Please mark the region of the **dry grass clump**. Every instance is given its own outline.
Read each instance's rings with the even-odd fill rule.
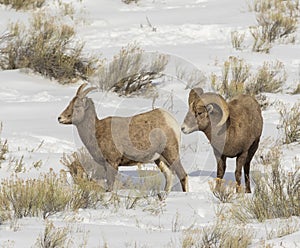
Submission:
[[[300,94],[300,84],[298,84],[296,88],[292,93],[293,94]]]
[[[100,202],[103,203],[103,199],[105,191],[101,180],[104,174],[103,168],[100,167],[89,155],[85,150],[82,149],[77,152],[75,152],[70,155],[64,154],[61,160],[61,163],[68,168],[68,172],[69,172],[73,180],[75,189],[76,189],[75,194],[76,195],[72,200],[72,205],[71,203],[73,209],[84,208],[96,208]]]
[[[140,1],[138,0],[122,0],[122,2],[126,4],[137,3]]]
[[[297,28],[297,18],[299,15],[299,1],[271,0],[254,0],[250,8],[256,12],[257,26],[250,27],[250,31],[254,39],[252,50],[256,52],[264,52],[268,53],[271,49],[272,45],[275,41],[288,42],[294,42],[295,38],[293,35]]]
[[[242,59],[236,58],[238,57],[231,56],[228,60],[224,62],[222,70],[222,75],[220,80],[215,74],[212,75],[211,82],[213,88],[226,98],[231,98],[235,96],[244,92],[244,88],[247,81],[250,77],[250,65],[248,64]]]
[[[245,38],[245,33],[241,33],[237,31],[233,31],[232,33],[231,31],[231,39],[232,47],[236,49],[237,50],[241,50],[243,49],[243,45]]]
[[[264,62],[262,66],[258,68],[257,74],[251,71],[251,66],[245,62],[245,60],[235,57],[229,57],[229,59],[224,62],[222,69],[222,76],[218,77],[216,74],[212,74],[211,79],[211,83],[213,88],[227,99],[230,99],[237,95],[245,93],[253,95],[258,95],[265,92],[273,93],[280,92],[282,85],[286,82],[287,76],[284,67],[283,63],[278,61],[274,62]]]
[[[239,248],[247,247],[251,244],[253,235],[252,232],[242,227],[235,226],[228,222],[218,221],[214,224],[203,228],[191,229],[187,229],[183,234],[182,248],[199,247],[222,248],[224,247]]]
[[[17,10],[27,10],[31,9],[40,8],[44,5],[46,1],[44,0],[25,0],[27,1],[21,0],[0,0],[0,4],[3,4],[11,7]]]
[[[264,62],[262,66],[258,68],[258,71],[256,75],[252,77],[251,81],[246,87],[246,92],[249,94],[256,95],[262,92],[275,93],[279,92],[286,81],[287,79],[287,75],[282,62],[277,61],[275,62]]]
[[[298,220],[298,219],[292,217],[292,218],[285,219],[281,219],[277,221],[275,226],[274,227],[274,223],[270,225],[270,228],[267,227],[269,226],[266,226],[267,238],[269,240],[276,238],[280,238],[296,232],[300,229],[300,224]]]
[[[284,144],[289,144],[295,142],[300,142],[300,102],[297,102],[290,108],[282,104],[279,106],[278,111],[280,115],[280,126],[279,126],[283,131],[283,136],[284,134],[283,140]]]
[[[185,89],[191,89],[197,87],[204,87],[205,83],[206,83],[207,79],[204,73],[198,69],[190,69],[186,67],[180,66],[176,66],[176,78],[186,83],[186,85]]]
[[[7,220],[16,219],[26,217],[41,216],[45,219],[50,215],[69,209],[72,210],[76,210],[80,208],[97,207],[99,202],[103,200],[103,190],[96,184],[86,179],[82,178],[77,184],[73,185],[68,182],[66,173],[62,171],[62,172],[58,174],[51,171],[49,173],[43,174],[38,179],[22,179],[17,176],[2,180],[0,190],[0,223]]]
[[[63,210],[67,207],[72,197],[72,190],[66,186],[66,180],[62,175],[58,175],[52,172],[50,172],[37,179],[29,179],[25,180],[17,177],[2,180],[0,191],[0,214],[10,217],[8,219],[37,216],[42,216],[45,218],[50,215]]]
[[[209,186],[211,191],[216,198],[220,200],[220,202],[225,203],[229,203],[233,201],[235,197],[235,194],[237,187],[236,183],[231,181],[227,183],[226,182],[224,179],[218,179],[218,178],[214,180],[216,181],[209,181]]]
[[[152,81],[163,76],[162,72],[165,68],[168,62],[168,58],[166,55],[153,53],[147,53],[135,44],[130,44],[127,46],[122,48],[118,54],[114,56],[112,61],[99,67],[95,74],[95,78],[94,83],[101,89],[105,91],[112,91],[126,96],[147,91],[153,87]]]
[[[97,59],[90,57],[84,57],[83,52],[84,44],[75,40],[75,32],[74,28],[68,25],[61,23],[60,19],[45,13],[38,13],[32,18],[28,27],[16,22],[10,26],[8,33],[0,38],[0,68],[10,70],[10,69],[29,68],[49,78],[57,79],[61,84],[73,82],[79,79],[87,79],[94,71],[97,63]]]
[[[2,122],[0,122],[0,167],[1,169],[1,164],[5,159],[6,161],[6,157],[5,156],[8,152],[8,144],[6,139],[4,140],[1,139],[1,135],[3,126]]]
[[[288,218],[292,216],[300,216],[300,166],[296,167],[294,171],[288,172],[281,168],[280,159],[280,152],[277,147],[272,153],[274,156],[269,162],[268,166],[265,168],[264,173],[259,172],[253,173],[252,179],[253,179],[255,186],[254,192],[252,197],[243,197],[232,207],[231,211],[234,217],[239,221],[246,222],[250,219],[256,219],[261,222],[267,219],[282,218]]]
[[[66,248],[68,247],[72,247],[71,242],[71,240],[69,236],[70,230],[66,227],[55,227],[53,223],[47,221],[46,224],[44,231],[42,234],[40,234],[34,246],[36,248],[53,248],[62,247]]]

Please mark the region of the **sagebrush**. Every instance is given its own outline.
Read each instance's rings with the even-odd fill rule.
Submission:
[[[71,238],[69,237],[70,231],[67,227],[55,227],[53,223],[48,221],[47,221],[45,226],[44,233],[40,234],[34,246],[36,248],[55,248],[62,247],[66,248],[68,247],[72,247],[71,242]]]
[[[0,167],[1,169],[1,165],[2,161],[6,160],[6,155],[8,152],[8,143],[6,139],[2,139],[1,136],[3,125],[1,121],[0,123]]]
[[[283,143],[285,144],[289,144],[295,142],[300,142],[300,102],[296,102],[292,107],[285,106],[281,104],[278,108],[278,111],[280,115],[280,123],[279,127],[283,130]]]
[[[241,197],[238,202],[234,203],[231,211],[234,217],[238,220],[244,222],[255,219],[262,222],[268,219],[283,218],[288,218],[292,216],[300,216],[300,169],[299,162],[295,161],[295,167],[289,171],[282,169],[281,160],[281,153],[279,148],[275,146],[271,152],[273,157],[269,160],[265,160],[266,164],[262,171],[264,172],[257,171],[252,173],[252,178],[254,182],[255,186],[254,192],[252,197]]]
[[[10,25],[8,32],[0,38],[0,68],[8,70],[24,68],[28,68],[49,78],[57,80],[62,83],[72,83],[79,79],[86,80],[94,72],[97,65],[98,59],[92,56],[84,56],[84,44],[75,38],[75,31],[74,27],[62,23],[60,19],[49,14],[40,12],[32,18],[28,27],[18,22]]]
[[[295,36],[293,35],[297,29],[297,19],[299,15],[299,1],[271,0],[254,0],[250,6],[251,10],[255,11],[256,15],[257,25],[250,27],[250,32],[254,39],[252,50],[256,52],[264,52],[269,53],[273,43],[276,41],[287,42],[295,42]]]
[[[114,56],[111,62],[102,64],[96,71],[93,84],[97,85],[101,89],[105,91],[112,91],[117,93],[120,95],[126,95],[126,96],[147,91],[152,89],[153,85],[152,81],[163,76],[163,72],[168,62],[168,56],[162,54],[152,53],[147,53],[136,44],[134,43],[122,48],[118,54]]]
[[[247,230],[244,228],[235,226],[229,222],[226,222],[218,220],[217,222],[213,224],[203,228],[192,229],[188,229],[184,231],[183,235],[182,248],[199,247],[206,247],[221,248],[225,247],[238,248],[247,247],[251,244],[253,235],[251,231]]]
[[[25,0],[27,1],[21,0],[0,0],[0,4],[3,4],[11,7],[17,10],[27,10],[31,9],[40,8],[45,4],[46,0]]]
[[[262,66],[258,67],[257,72],[254,72],[250,65],[243,59],[236,57],[232,56],[227,60],[225,61],[222,67],[222,74],[219,78],[216,74],[211,74],[211,84],[214,90],[216,91],[226,98],[231,99],[237,95],[245,93],[252,95],[258,95],[266,92],[271,93],[275,93],[279,92],[282,88],[287,79],[287,76],[284,65],[281,61],[269,62],[264,62]]]

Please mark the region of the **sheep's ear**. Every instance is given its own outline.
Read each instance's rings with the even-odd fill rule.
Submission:
[[[188,102],[190,106],[198,97],[199,99],[199,96],[203,94],[203,89],[201,88],[195,88],[191,90],[189,94],[189,97]]]
[[[85,96],[83,99],[82,97],[82,102],[84,109],[87,109],[88,108],[88,104],[87,99]]]
[[[208,113],[211,114],[212,113],[214,108],[212,104],[208,104],[206,107]]]

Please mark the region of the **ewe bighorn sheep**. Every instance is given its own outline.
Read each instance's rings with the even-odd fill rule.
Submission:
[[[77,128],[80,138],[93,158],[99,165],[103,165],[106,173],[108,191],[112,190],[116,173],[119,166],[129,166],[141,163],[145,163],[154,161],[163,173],[166,179],[165,190],[170,192],[172,185],[172,173],[175,172],[180,180],[183,191],[188,191],[188,186],[187,175],[180,161],[179,148],[180,150],[180,128],[177,122],[171,114],[161,109],[157,109],[130,117],[109,117],[102,119],[98,119],[92,99],[88,98],[87,94],[96,88],[94,87],[84,89],[87,85],[86,83],[79,87],[76,94],[67,107],[57,119],[62,124],[74,124]]]
[[[260,106],[254,98],[248,95],[241,95],[234,98],[228,103],[219,95],[214,93],[203,93],[202,88],[195,88],[190,91],[188,100],[189,110],[185,118],[181,128],[184,133],[188,134],[198,130],[203,132],[211,143],[217,162],[217,178],[223,179],[226,168],[226,157],[237,157],[236,162],[236,168],[235,175],[238,189],[241,182],[242,167],[244,170],[245,182],[247,194],[251,192],[249,175],[250,167],[250,163],[258,147],[260,138],[262,131],[263,121]]]

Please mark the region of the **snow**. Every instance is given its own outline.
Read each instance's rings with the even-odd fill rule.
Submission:
[[[212,71],[220,75],[220,64],[230,56],[237,56],[245,59],[255,69],[265,61],[282,61],[287,71],[288,77],[285,93],[267,94],[268,101],[272,104],[263,112],[264,124],[262,140],[270,137],[274,141],[280,139],[282,134],[278,128],[279,116],[276,106],[277,101],[290,105],[299,101],[299,95],[288,94],[299,81],[300,66],[299,53],[299,36],[295,43],[286,45],[276,44],[269,54],[252,53],[250,46],[241,52],[234,51],[230,41],[230,33],[235,30],[244,31],[256,22],[254,13],[248,11],[246,1],[234,0],[140,0],[138,4],[127,5],[118,0],[85,0],[83,1],[65,1],[73,3],[76,8],[84,10],[85,21],[76,27],[79,38],[86,43],[85,47],[91,54],[98,54],[109,59],[128,43],[136,42],[147,52],[157,52],[168,54],[171,62],[167,68],[170,79],[158,85],[160,96],[155,102],[155,106],[168,108],[181,124],[187,109],[187,92],[185,83],[177,79],[175,67],[180,66],[189,70],[201,70],[208,78]],[[165,201],[128,210],[121,207],[117,210],[107,209],[82,209],[77,212],[64,212],[48,217],[57,226],[67,226],[71,231],[73,247],[101,247],[106,244],[110,247],[181,247],[183,230],[192,227],[201,227],[214,223],[219,203],[212,196],[208,184],[216,175],[216,166],[212,150],[205,136],[200,132],[182,136],[181,158],[185,169],[189,174],[190,193],[182,193],[177,184]],[[63,152],[68,154],[79,148],[82,144],[74,127],[60,125],[56,119],[74,95],[79,84],[73,85],[61,85],[54,80],[46,79],[27,70],[15,70],[11,71],[0,71],[0,120],[3,124],[2,139],[8,139],[10,155],[19,157],[23,155],[27,171],[21,176],[31,178],[51,168],[58,172],[64,167],[60,162]],[[4,223],[0,225],[0,243],[2,247],[32,247],[45,228],[45,221],[38,218],[23,218],[14,223]],[[111,115],[130,116],[152,108],[152,98],[123,98],[111,93],[95,92],[91,94],[99,116],[104,117]],[[300,231],[280,238],[267,239],[264,223],[260,224],[253,224],[257,232],[251,247],[257,247],[263,242],[274,247],[300,247]],[[0,5],[0,34],[4,33],[9,22],[17,20],[27,22],[30,12],[15,11]],[[284,145],[282,161],[288,171],[293,168],[295,158],[300,160],[300,144]],[[235,161],[230,158],[225,176],[226,180],[234,181]],[[121,168],[121,174],[125,176],[133,176],[136,168]],[[11,172],[5,165],[0,170],[1,178],[9,177]],[[31,168],[33,161],[42,160],[42,167],[37,170]],[[158,208],[158,214],[151,213],[151,208]],[[175,219],[178,223],[178,230],[173,230]],[[209,85],[202,85],[207,90],[211,89]],[[169,96],[173,96],[172,103]],[[147,21],[147,17],[152,26]]]

